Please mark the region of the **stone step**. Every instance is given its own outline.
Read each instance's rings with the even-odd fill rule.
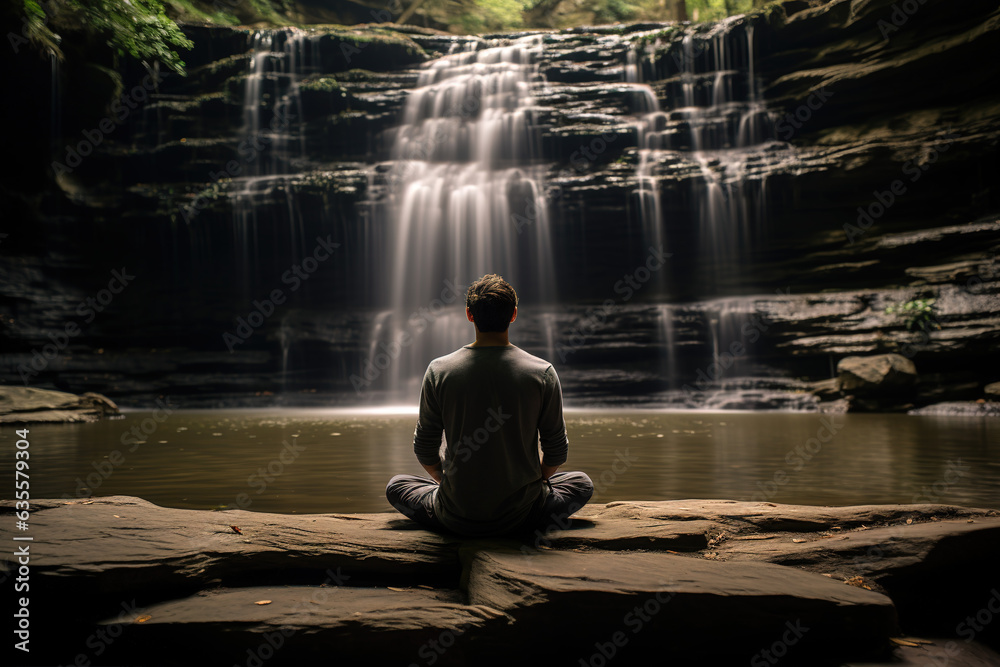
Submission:
[[[583,640],[573,644],[584,664],[594,664],[591,656],[618,657],[636,665],[668,654],[673,660],[691,660],[708,653],[727,664],[756,659],[769,648],[775,656],[783,649],[800,661],[812,656],[843,658],[868,655],[881,649],[896,630],[896,613],[892,601],[886,596],[798,570],[757,563],[720,563],[672,554],[543,552],[534,556],[511,551],[480,551],[469,555],[467,588],[470,603],[494,608],[512,615],[521,629],[544,626],[547,636],[563,637],[573,634]],[[552,657],[563,653],[561,646],[551,646]]]
[[[110,664],[133,660],[134,656],[148,654],[151,646],[158,647],[149,662],[157,664],[254,664],[255,660],[271,665],[315,664],[321,654],[338,663],[354,659],[369,664],[426,664],[431,656],[438,665],[458,665],[482,652],[470,650],[468,638],[499,633],[510,621],[503,613],[485,606],[463,604],[454,593],[413,588],[358,588],[339,586],[332,580],[328,586],[305,586],[222,588],[200,592],[193,596],[136,609],[103,620],[100,624],[107,634],[120,635],[102,658]],[[193,662],[191,655],[196,646],[198,658]]]

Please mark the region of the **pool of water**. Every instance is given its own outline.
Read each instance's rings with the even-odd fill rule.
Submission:
[[[635,412],[585,410],[566,413],[571,453],[564,469],[583,470],[594,479],[597,491],[594,501],[717,498],[820,505],[928,502],[1000,508],[1000,420],[884,414],[832,415],[781,413]],[[90,424],[37,424],[29,427],[31,496],[37,498],[134,495],[164,506],[201,509],[237,507],[258,511],[290,513],[373,512],[390,510],[382,491],[393,473],[423,473],[411,450],[415,413],[277,409],[220,411],[128,412],[124,419]],[[0,450],[5,461],[14,461],[15,428],[0,428]],[[13,465],[4,465],[2,498],[13,498]]]

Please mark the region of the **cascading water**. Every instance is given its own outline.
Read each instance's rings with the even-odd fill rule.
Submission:
[[[477,40],[433,62],[421,72],[416,88],[407,97],[401,125],[394,130],[386,200],[376,211],[388,212],[384,223],[389,241],[377,269],[384,270],[389,280],[385,296],[388,308],[374,318],[364,380],[389,391],[394,398],[412,400],[428,361],[470,341],[472,330],[460,307],[467,283],[486,273],[500,273],[517,288],[522,299],[537,305],[550,301],[555,285],[540,154],[540,139],[534,109],[533,88],[544,83],[537,71],[537,57],[542,47],[542,36],[529,36],[503,44],[485,45]]]
[[[648,85],[642,83],[642,67],[641,58],[637,49],[633,48],[628,51],[626,65],[624,70],[626,82],[635,85],[632,92],[633,108],[642,116],[636,127],[639,163],[636,172],[637,188],[634,194],[637,201],[639,214],[647,241],[659,245],[663,243],[663,224],[661,198],[659,184],[654,172],[659,152],[664,148],[663,133],[666,123],[666,114],[662,112],[656,95]],[[652,45],[648,45],[643,57],[652,58]]]
[[[670,305],[660,305],[657,309],[663,346],[665,351],[664,358],[665,367],[663,375],[667,380],[669,389],[674,389],[677,379],[678,352],[675,307]]]
[[[646,115],[637,128],[639,162],[636,173],[637,187],[635,194],[638,204],[639,213],[647,243],[660,247],[664,245],[664,221],[659,182],[654,172],[663,147],[661,131],[656,129],[662,126],[663,114],[659,110],[659,103],[649,86],[643,86],[638,89],[638,106]]]
[[[661,110],[656,95],[649,95],[654,107],[639,120],[640,156],[637,178],[641,190],[648,187],[652,167],[668,152],[677,152],[697,163],[701,178],[695,185],[696,217],[701,255],[712,260],[715,275],[719,275],[738,261],[741,250],[751,243],[763,216],[764,180],[747,178],[747,165],[760,146],[772,138],[771,123],[765,108],[758,98],[754,61],[753,26],[740,17],[716,25],[706,34],[695,33],[693,28],[686,29],[682,37],[674,40],[666,51],[671,57],[662,59],[675,74],[666,81],[668,110]],[[640,83],[644,69],[662,70],[664,66],[657,61],[655,43],[641,53],[633,48],[626,70],[626,79]]]
[[[286,197],[293,255],[299,257],[306,251],[302,217],[292,192],[285,184],[302,169],[296,163],[305,153],[305,140],[298,127],[302,116],[298,81],[319,63],[316,43],[303,30],[288,28],[280,30],[264,30],[254,33],[249,70],[245,83],[242,138],[237,149],[240,159],[236,172],[226,174],[233,179],[234,236],[242,258],[242,266],[246,273],[256,264],[261,252],[258,240],[258,210],[261,199],[271,197],[275,189],[283,189]],[[252,285],[248,276],[243,284]]]
[[[739,374],[746,357],[751,353],[756,336],[747,335],[758,325],[754,299],[735,298],[718,300],[705,304],[704,311],[713,366],[713,379],[719,380]]]
[[[640,212],[647,234],[659,234],[664,225],[660,189],[655,170],[665,157],[672,156],[696,162],[698,178],[694,180],[692,222],[697,226],[699,255],[710,261],[712,267],[704,278],[711,282],[724,273],[731,273],[753,240],[763,219],[765,190],[763,178],[749,179],[747,165],[772,135],[770,119],[758,96],[754,62],[753,25],[738,18],[715,25],[709,33],[699,34],[696,27],[687,28],[664,46],[661,37],[641,42],[629,51],[625,72],[626,81],[637,86],[641,102],[636,108],[642,114],[637,123],[639,158],[636,176]],[[715,312],[706,311],[713,360],[719,361],[719,345],[728,345],[734,316],[728,302]],[[676,330],[673,306],[663,305],[659,311],[669,367],[666,376],[672,385],[676,379]],[[666,109],[662,108],[656,94],[643,82],[644,71],[655,72],[655,79],[666,81]]]
[[[296,130],[301,116],[300,79],[314,67],[319,58],[317,53],[318,43],[309,39],[304,31],[293,28],[259,31],[254,34],[250,68],[245,84],[243,126],[247,137],[260,138],[266,148],[258,157],[247,161],[247,176],[263,176],[289,173],[293,166],[292,162],[304,153],[304,137]],[[274,100],[268,105],[264,100]]]

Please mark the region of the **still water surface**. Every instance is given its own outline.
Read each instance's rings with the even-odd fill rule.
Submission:
[[[889,415],[824,415],[777,413],[637,412],[586,410],[566,413],[571,454],[565,469],[587,471],[598,488],[594,501],[720,498],[820,505],[931,502],[1000,508],[1000,419]],[[293,513],[372,512],[391,510],[382,493],[388,479],[395,473],[423,473],[411,451],[415,414],[276,409],[272,410],[176,411],[158,424],[149,412],[128,412],[125,419],[88,424],[31,425],[31,493],[34,498],[134,495],[164,506],[201,509],[243,506],[254,511]],[[6,461],[13,461],[15,430],[7,425],[0,432],[0,448]],[[3,465],[5,481],[0,497],[11,498],[13,486],[12,466]],[[136,439],[130,430],[144,427],[153,432]]]

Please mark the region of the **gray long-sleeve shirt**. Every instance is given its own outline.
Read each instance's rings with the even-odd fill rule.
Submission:
[[[456,532],[468,535],[497,534],[516,528],[540,500],[543,489],[538,449],[540,444],[545,465],[557,466],[566,461],[568,445],[559,379],[551,364],[512,345],[504,346],[465,347],[430,362],[421,389],[419,415],[414,436],[414,452],[421,463],[432,466],[439,461],[443,430],[446,442],[443,478],[435,500],[435,511],[441,522]]]

